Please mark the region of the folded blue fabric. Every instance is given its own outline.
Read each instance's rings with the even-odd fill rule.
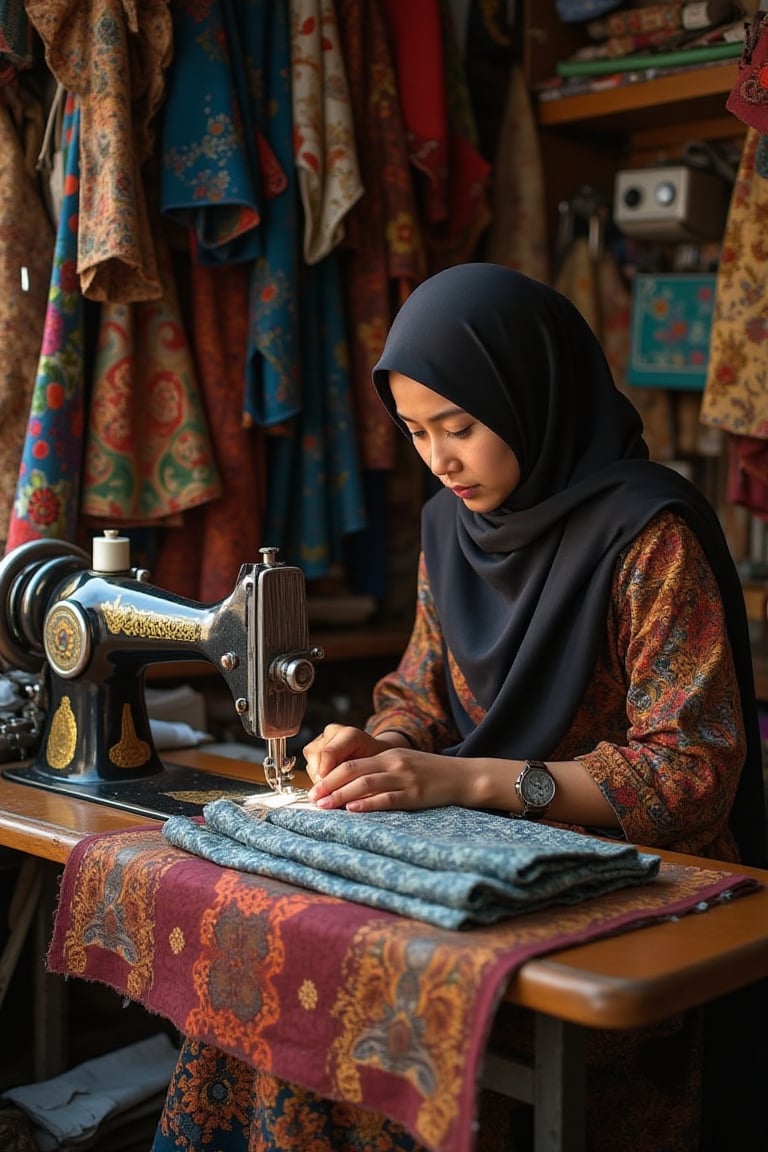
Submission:
[[[634,846],[489,813],[454,807],[418,811],[361,814],[288,807],[254,813],[227,799],[218,799],[203,808],[204,824],[182,816],[172,816],[163,827],[168,842],[227,867],[260,874],[453,929],[493,923],[500,919],[555,904],[573,904],[618,888],[650,882],[658,873],[661,858],[639,852]]]

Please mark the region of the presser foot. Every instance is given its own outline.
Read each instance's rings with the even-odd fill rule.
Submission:
[[[279,768],[274,756],[268,755],[264,759],[262,765],[266,781],[272,791],[282,796],[298,800],[305,800],[308,796],[308,790],[293,784],[292,782],[295,757],[283,757]]]

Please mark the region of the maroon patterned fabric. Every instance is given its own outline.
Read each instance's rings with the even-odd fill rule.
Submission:
[[[454,932],[216,865],[168,845],[158,827],[89,836],[76,845],[65,867],[48,963],[51,972],[100,981],[172,1021],[184,1034],[327,1098],[379,1112],[405,1127],[425,1148],[447,1152],[467,1152],[472,1147],[479,1068],[497,1003],[510,976],[528,958],[703,907],[709,902],[755,888],[755,881],[717,871],[664,864],[657,881],[562,910],[550,908],[488,929]]]

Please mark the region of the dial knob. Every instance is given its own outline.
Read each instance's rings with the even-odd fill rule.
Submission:
[[[315,674],[315,669],[311,659],[303,654],[292,654],[275,659],[270,666],[270,675],[273,681],[278,683],[292,693],[298,694],[306,692],[314,682]]]

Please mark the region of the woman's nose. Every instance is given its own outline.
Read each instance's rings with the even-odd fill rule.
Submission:
[[[449,465],[450,454],[445,445],[441,444],[437,441],[432,441],[430,445],[429,466],[433,474],[437,476],[445,474]]]

